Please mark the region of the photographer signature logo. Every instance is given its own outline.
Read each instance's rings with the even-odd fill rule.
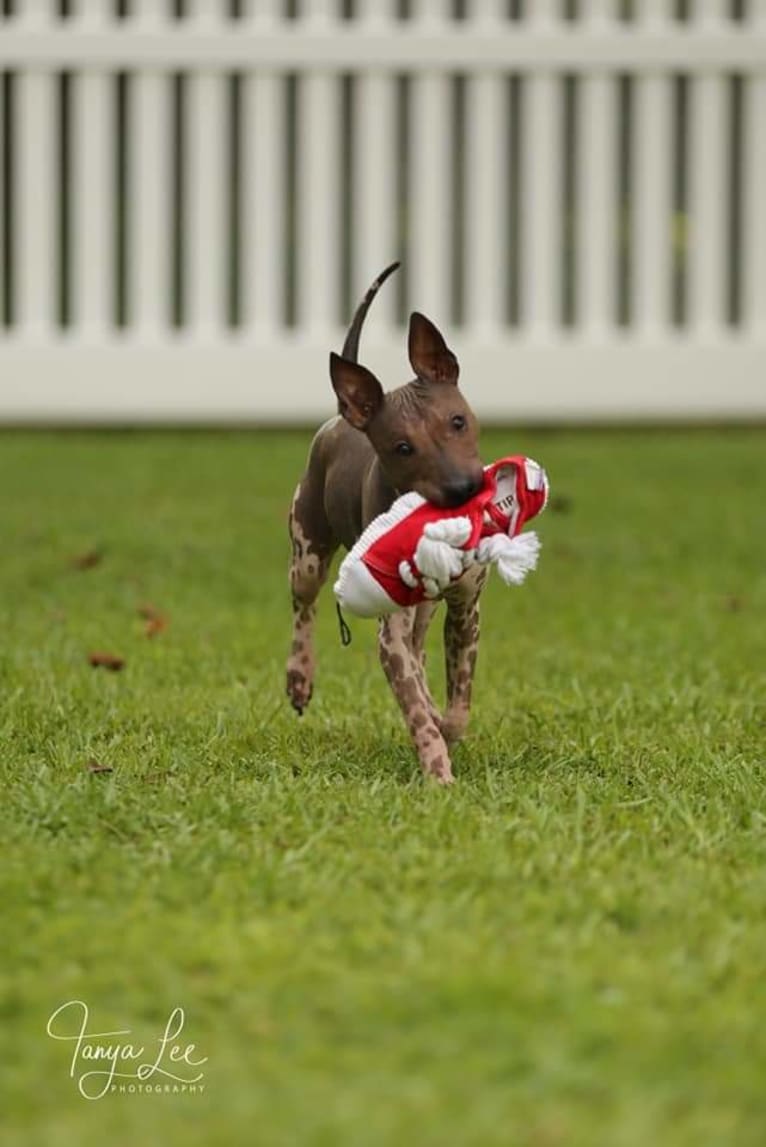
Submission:
[[[108,1093],[156,1093],[191,1094],[204,1092],[204,1073],[198,1070],[208,1059],[197,1054],[195,1045],[178,1042],[185,1024],[184,1010],[178,1006],[171,1012],[162,1035],[157,1038],[157,1051],[147,1051],[146,1047],[116,1037],[131,1037],[131,1029],[101,1032],[89,1031],[89,1006],[81,1000],[71,1000],[58,1007],[48,1019],[46,1031],[50,1038],[71,1043],[70,1077],[76,1080],[79,1093],[88,1100],[98,1100]]]

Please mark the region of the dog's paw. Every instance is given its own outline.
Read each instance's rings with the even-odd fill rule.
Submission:
[[[301,716],[311,699],[313,690],[312,682],[302,670],[295,668],[288,668],[286,683],[286,693],[294,710]]]
[[[461,710],[444,713],[439,722],[439,727],[443,737],[448,746],[459,743],[464,737],[467,729],[469,715],[467,711]]]
[[[427,780],[440,786],[448,786],[455,783],[455,778],[450,768],[445,768],[437,771],[429,770],[425,773]]]

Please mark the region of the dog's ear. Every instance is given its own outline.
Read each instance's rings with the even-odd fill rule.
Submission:
[[[360,365],[331,352],[330,357],[330,373],[333,387],[337,396],[339,413],[356,429],[364,430],[384,402],[384,393],[380,383],[370,371]]]
[[[440,332],[425,316],[417,312],[413,312],[410,318],[408,341],[409,360],[418,379],[433,383],[457,384],[459,373],[459,366],[456,356],[447,346]]]

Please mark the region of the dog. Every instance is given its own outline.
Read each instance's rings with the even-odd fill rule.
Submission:
[[[372,284],[355,312],[340,355],[330,354],[330,375],[339,413],[320,428],[312,442],[305,471],[296,489],[289,516],[291,547],[289,578],[293,612],[293,636],[287,667],[287,694],[294,710],[301,715],[311,699],[315,669],[313,627],[317,599],[338,546],[350,549],[365,527],[401,494],[413,490],[437,506],[456,507],[474,495],[483,484],[478,422],[458,386],[459,363],[435,325],[421,313],[413,312],[409,320],[408,355],[415,379],[385,393],[378,379],[356,360],[363,323],[375,295],[399,263],[392,263]],[[445,590],[446,614],[444,628],[447,698],[444,714],[439,713],[425,681],[424,638],[439,601],[428,601],[380,620],[378,656],[402,712],[424,773],[444,785],[454,781],[448,747],[462,737],[468,721],[479,636],[479,597],[487,576],[485,567],[474,566]]]

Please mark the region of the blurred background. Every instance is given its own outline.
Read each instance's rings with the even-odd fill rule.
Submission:
[[[745,420],[766,415],[766,3],[762,0],[1,0],[0,14],[0,423],[307,423],[333,410],[325,362],[368,283],[394,258],[403,266],[374,303],[361,357],[390,386],[406,380],[405,323],[411,309],[423,310],[441,327],[461,359],[465,388],[480,416],[495,421]]]

